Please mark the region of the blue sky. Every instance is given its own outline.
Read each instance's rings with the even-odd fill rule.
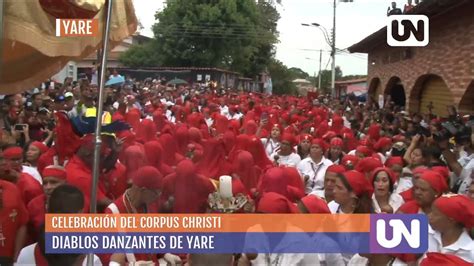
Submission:
[[[289,67],[298,67],[312,75],[319,69],[319,52],[303,50],[301,49],[322,49],[328,51],[323,53],[322,68],[330,69],[331,65],[328,61],[330,48],[324,40],[323,35],[319,29],[301,26],[301,23],[308,23],[317,22],[330,31],[332,27],[332,0],[283,0],[283,5],[278,7],[281,17],[278,26],[280,34],[280,42],[277,46],[277,53],[276,57]],[[353,3],[337,3],[336,40],[336,47],[340,49],[346,48],[386,25],[386,10],[392,1],[382,0],[354,0]],[[141,33],[152,37],[151,27],[154,23],[154,13],[163,8],[163,0],[133,0],[137,16],[145,28]],[[356,54],[338,53],[336,57],[336,65],[341,66],[344,75],[367,73],[367,56],[363,54]],[[397,0],[397,4],[402,8],[406,1]],[[309,61],[306,57],[314,59]]]

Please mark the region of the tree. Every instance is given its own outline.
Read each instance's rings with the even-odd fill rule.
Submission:
[[[343,77],[338,80],[340,80],[344,81],[348,80],[359,79],[367,78],[367,75],[346,75],[348,76],[343,76]]]
[[[296,86],[293,82],[293,77],[292,73],[283,63],[276,59],[272,59],[271,63],[269,65],[268,70],[271,76],[272,80],[273,90],[273,94],[295,94],[296,90]]]
[[[248,76],[254,76],[259,74],[267,68],[274,57],[276,52],[275,47],[279,34],[277,30],[277,24],[280,18],[280,15],[276,9],[274,1],[267,1],[259,0],[257,3],[257,8],[259,15],[258,26],[263,32],[267,32],[271,34],[275,39],[268,40],[263,38],[257,45],[257,51],[253,54],[251,59],[251,63],[248,69],[244,70],[242,73]]]
[[[325,93],[329,93],[331,88],[332,70],[322,70],[321,73],[321,88],[318,89],[320,89]],[[336,66],[335,70],[336,72],[336,80],[340,80],[341,79],[343,75],[342,71],[339,66]],[[318,75],[316,78],[311,78],[312,82],[316,84],[317,84],[319,77]]]
[[[294,79],[307,79],[309,78],[309,74],[302,70],[302,69],[294,67],[290,68],[289,69],[289,70]]]
[[[276,24],[280,17],[273,4],[265,1],[243,0],[173,0],[168,2],[167,7],[154,17],[159,21],[152,27],[156,39],[148,45],[132,49],[120,59],[124,64],[133,66],[145,65],[188,66],[225,68],[251,76],[258,74],[269,64],[269,60],[274,54],[274,45],[278,39],[278,33],[276,29]]]

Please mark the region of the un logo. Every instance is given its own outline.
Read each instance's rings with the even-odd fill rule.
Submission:
[[[370,249],[371,253],[414,253],[416,254],[425,253],[428,247],[428,220],[426,215],[418,215],[396,214],[392,215],[388,214],[379,214],[377,215],[371,215],[370,220],[371,225],[370,238]]]
[[[429,20],[427,16],[423,15],[393,15],[388,17],[387,30],[387,42],[389,46],[398,47],[423,47],[429,45]]]

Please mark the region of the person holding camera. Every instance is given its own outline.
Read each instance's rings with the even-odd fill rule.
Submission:
[[[468,122],[468,126],[464,125],[453,112],[450,112],[452,120],[449,122],[442,123],[442,127],[441,131],[434,135],[434,139],[442,151],[443,157],[456,178],[453,190],[455,192],[466,195],[468,194],[469,187],[472,181],[472,173],[474,169],[474,155],[473,134],[473,124]],[[448,140],[454,137],[456,145],[453,148]]]

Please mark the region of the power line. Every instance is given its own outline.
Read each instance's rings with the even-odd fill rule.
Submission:
[[[241,23],[228,23],[222,22],[224,23],[199,23],[191,22],[190,24],[184,23],[177,23],[163,24],[166,26],[193,26],[212,27],[243,27],[247,28],[248,27],[252,27],[252,25]],[[255,26],[258,25],[256,22],[249,22],[251,23],[249,24],[254,23]]]
[[[331,58],[329,58],[326,65],[324,69],[326,70],[327,69],[330,62]]]
[[[189,31],[175,31],[173,30],[169,31],[157,32],[165,37],[172,35],[175,37],[191,37],[212,38],[233,39],[237,38],[246,39],[271,40],[276,40],[277,42],[278,38],[271,36],[266,36],[261,34],[249,33],[237,33],[215,32],[209,32]]]

